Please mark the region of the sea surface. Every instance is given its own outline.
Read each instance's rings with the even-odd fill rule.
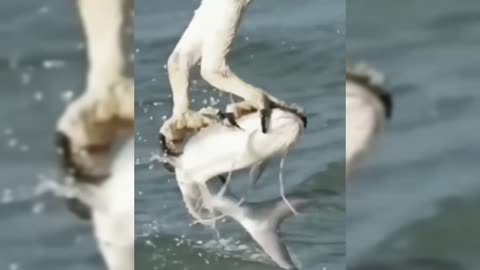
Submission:
[[[436,0],[415,1],[373,0],[349,0],[347,4],[347,59],[351,62],[365,60],[384,72],[395,101],[393,121],[388,125],[385,136],[365,168],[359,172],[348,187],[347,200],[347,258],[349,269],[361,270],[480,270],[480,217],[479,213],[480,197],[480,119],[480,2],[473,0],[460,1]]]
[[[345,184],[344,179],[345,141],[345,108],[344,85],[345,53],[345,5],[343,1],[329,0],[305,0],[300,4],[294,1],[253,1],[246,14],[229,61],[231,68],[247,81],[262,87],[272,94],[291,103],[296,103],[304,107],[308,117],[309,125],[299,143],[288,155],[284,176],[287,192],[300,191],[308,192],[315,196],[315,203],[301,215],[288,219],[282,224],[280,233],[294,259],[302,269],[317,270],[344,270],[346,265],[345,250]],[[168,173],[154,157],[159,154],[158,129],[171,113],[171,92],[165,67],[167,59],[189,22],[199,2],[187,0],[169,1],[137,0],[135,4],[136,159],[136,270],[165,269],[171,270],[232,269],[244,270],[277,269],[246,235],[241,227],[233,225],[220,225],[218,234],[212,229],[198,225],[191,226],[192,220],[187,214],[174,176]],[[212,104],[223,109],[227,95],[215,91],[194,72],[191,94],[193,110]],[[279,197],[278,172],[278,162],[273,162],[248,199],[261,200]],[[246,179],[232,182],[234,191],[241,191],[246,183]]]
[[[99,270],[104,268],[96,249],[90,226],[86,223],[80,221],[67,210],[62,200],[50,193],[46,183],[51,183],[56,177],[56,159],[54,149],[54,134],[56,122],[66,105],[70,101],[83,91],[85,72],[85,53],[81,30],[74,1],[54,0],[2,0],[0,4],[0,269],[14,270]]]

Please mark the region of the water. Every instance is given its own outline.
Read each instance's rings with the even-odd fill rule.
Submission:
[[[318,199],[316,204],[307,210],[304,215],[286,220],[281,229],[282,238],[297,261],[306,269],[316,270],[325,267],[329,270],[345,269],[345,236],[344,133],[344,102],[345,7],[343,1],[325,0],[307,0],[298,5],[291,1],[278,1],[272,6],[270,1],[253,1],[242,24],[235,48],[232,53],[230,61],[233,70],[248,81],[264,87],[275,96],[304,106],[308,114],[309,125],[300,142],[288,156],[284,178],[288,191],[300,190],[315,193]],[[201,226],[189,226],[192,220],[187,214],[175,181],[152,157],[159,152],[158,131],[164,120],[171,113],[170,92],[165,66],[167,59],[198,5],[199,1],[156,1],[136,0],[135,5],[136,12],[135,23],[136,138],[136,267],[143,270],[152,269],[276,269],[246,236],[242,229],[234,225],[220,225],[220,237],[211,229]],[[251,199],[261,200],[279,196],[278,175],[278,163],[274,162],[261,180]],[[218,101],[219,91],[213,92],[197,75],[193,84],[192,105],[196,109]],[[237,191],[242,188],[242,181],[237,181],[233,188]]]
[[[394,119],[389,126],[385,137],[367,167],[359,173],[348,189],[347,242],[348,264],[353,269],[395,269],[450,270],[479,269],[480,231],[478,209],[480,201],[480,171],[477,164],[480,156],[479,132],[480,96],[478,74],[480,67],[480,2],[473,0],[457,2],[442,0],[412,1],[376,0],[364,0],[347,2],[347,59],[352,60],[367,60],[386,73],[395,99]]]
[[[52,179],[55,175],[56,164],[53,143],[53,138],[55,123],[62,111],[68,99],[82,92],[85,64],[81,30],[73,1],[53,0],[26,0],[22,1],[6,0],[0,2],[0,145],[0,269],[17,270],[46,270],[59,269],[98,270],[103,268],[100,258],[97,253],[90,226],[80,221],[67,211],[63,201],[47,193],[38,192],[38,187],[43,178]]]

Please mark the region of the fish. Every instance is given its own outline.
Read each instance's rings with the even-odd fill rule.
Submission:
[[[386,124],[391,119],[393,111],[393,98],[391,94],[385,90],[385,84],[383,74],[364,63],[360,63],[347,66],[346,75],[346,173],[347,179],[350,179],[352,172],[357,169],[372,152],[374,147],[383,135]]]
[[[187,209],[191,216],[204,225],[208,225],[222,217],[228,217],[236,221],[242,226],[269,257],[280,267],[284,269],[296,269],[285,246],[282,242],[277,232],[279,226],[284,219],[310,205],[312,199],[304,194],[294,194],[288,200],[282,193],[282,198],[261,202],[250,203],[238,198],[228,190],[230,176],[225,180],[223,175],[239,170],[251,168],[250,176],[254,178],[249,181],[253,186],[270,159],[284,155],[299,141],[304,129],[302,120],[294,114],[280,109],[273,109],[271,115],[267,134],[261,131],[260,116],[259,112],[249,114],[238,119],[237,123],[240,128],[219,123],[202,130],[190,138],[183,147],[183,154],[177,157],[167,157],[168,162],[175,170],[175,176]]]
[[[123,143],[117,153],[114,154],[114,158],[111,165],[111,172],[109,176],[100,183],[95,184],[79,181],[73,181],[68,188],[68,193],[67,202],[76,212],[81,217],[88,220],[92,223],[97,244],[101,254],[108,269],[113,270],[134,270],[134,141],[133,137]]]
[[[203,195],[209,193],[206,189],[206,182],[211,179],[227,173],[251,167],[251,176],[260,176],[262,164],[277,156],[285,155],[298,141],[303,132],[304,127],[301,119],[293,113],[279,109],[273,109],[271,114],[267,133],[262,132],[259,112],[251,113],[236,120],[240,128],[218,123],[202,130],[187,140],[184,146],[183,154],[177,157],[173,156],[167,156],[167,162],[173,168],[186,205],[190,213],[200,223],[204,216],[199,210]],[[257,180],[253,179],[251,185],[255,184]]]

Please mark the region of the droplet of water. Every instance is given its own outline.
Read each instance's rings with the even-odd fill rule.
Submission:
[[[49,13],[50,9],[50,8],[46,6],[43,6],[41,7],[37,10],[38,15],[39,14],[45,14]]]
[[[220,99],[216,100],[214,97],[210,97],[209,99],[210,101],[210,105],[213,106],[217,105],[220,101]]]
[[[14,138],[12,138],[8,140],[8,147],[13,148],[18,144],[18,140]]]
[[[74,96],[74,94],[73,90],[69,89],[68,89],[64,91],[63,91],[61,95],[61,99],[65,102],[68,102],[72,100]]]
[[[38,214],[43,212],[45,208],[45,204],[42,202],[37,202],[33,205],[32,210],[32,211],[34,214]]]
[[[20,149],[21,152],[28,152],[30,149],[28,145],[22,144],[24,145],[21,145],[19,149]]]
[[[6,135],[11,135],[13,133],[13,129],[9,128],[5,128],[3,133]]]
[[[65,66],[65,61],[61,60],[44,60],[42,63],[43,68],[48,69],[60,68]]]
[[[155,248],[157,247],[152,241],[148,240],[146,240],[145,243],[146,246],[149,246]]]
[[[43,93],[40,91],[36,91],[34,94],[34,99],[37,101],[42,101],[43,99]]]
[[[12,202],[13,200],[12,190],[7,188],[2,191],[2,195],[0,199],[0,202],[6,204]]]
[[[28,85],[31,81],[31,75],[28,73],[22,73],[21,76],[20,81],[21,79],[21,84],[24,85]]]

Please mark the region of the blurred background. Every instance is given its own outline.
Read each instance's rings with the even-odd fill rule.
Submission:
[[[288,155],[284,177],[287,191],[304,191],[313,193],[317,199],[317,203],[300,216],[288,219],[283,224],[280,234],[294,258],[303,269],[316,270],[345,270],[345,191],[344,178],[345,142],[345,110],[344,83],[345,55],[345,5],[343,1],[329,0],[305,0],[300,4],[290,1],[253,1],[246,13],[230,59],[232,69],[249,82],[264,88],[272,94],[286,101],[299,104],[306,109],[309,125],[299,143]],[[190,226],[192,219],[188,216],[174,177],[161,166],[155,158],[159,153],[158,131],[164,120],[170,117],[172,107],[166,68],[167,59],[189,22],[200,1],[187,0],[169,1],[135,0],[135,7],[136,159],[136,269],[189,269],[193,270],[210,269],[237,269],[241,270],[276,269],[255,247],[242,228],[235,224],[219,226],[220,235],[211,229],[200,225]],[[193,110],[208,105],[214,105],[223,109],[227,96],[213,90],[195,73],[191,94]],[[279,197],[278,172],[279,163],[275,160],[247,199],[258,201]],[[246,183],[245,179],[232,182],[233,190],[241,194]]]
[[[83,91],[85,68],[85,46],[74,1],[54,0],[2,0],[0,4],[0,269],[13,270],[48,270],[59,269],[78,270],[103,269],[101,258],[97,255],[95,243],[89,225],[80,221],[67,210],[62,200],[48,192],[48,185],[56,176],[56,162],[53,136],[56,122],[67,103]]]
[[[478,213],[480,202],[480,145],[479,141],[480,125],[480,93],[479,89],[480,53],[480,1],[466,0],[459,2],[444,0],[405,1],[383,0],[348,0],[347,5],[347,59],[352,62],[362,60],[368,61],[386,74],[395,100],[394,116],[385,136],[367,167],[362,169],[348,188],[347,201],[347,249],[349,269],[388,270],[416,269],[427,270],[453,270],[480,269],[480,217]]]

